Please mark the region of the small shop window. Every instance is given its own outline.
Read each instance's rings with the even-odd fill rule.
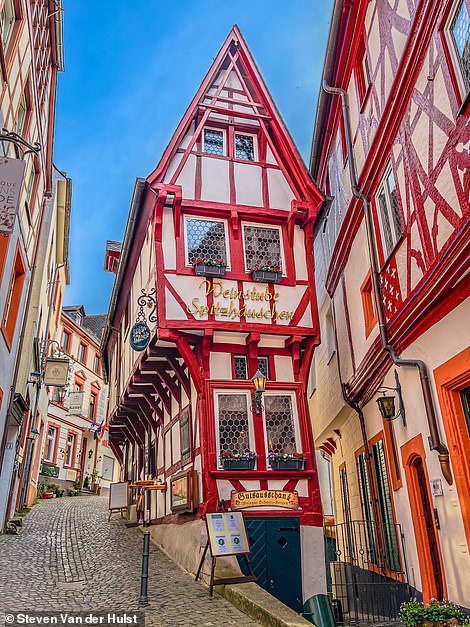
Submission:
[[[242,452],[250,448],[249,424],[247,394],[227,394],[221,393],[217,395],[219,452]]]
[[[251,270],[256,266],[269,268],[282,267],[281,256],[281,236],[280,229],[276,227],[265,227],[250,225],[244,225],[243,229],[244,233],[245,261],[247,271]]]
[[[382,237],[384,248],[384,253],[385,259],[388,259],[392,253],[395,246],[403,234],[403,228],[397,194],[396,184],[392,170],[389,170],[380,188],[377,196],[379,213],[382,230]]]
[[[186,232],[186,252],[188,265],[192,265],[199,260],[206,262],[211,261],[221,261],[228,265],[228,259],[226,243],[226,226],[225,222],[218,220],[211,220],[195,218],[186,218],[185,222]]]
[[[265,420],[269,451],[273,451],[277,453],[292,453],[297,451],[296,438],[296,431],[293,412],[292,399],[291,395],[265,395],[263,399],[265,410]]]
[[[235,133],[235,158],[237,159],[251,161],[255,161],[255,136],[247,134]]]
[[[209,154],[222,156],[225,154],[224,147],[224,132],[220,130],[205,128],[203,132],[203,148],[204,152]]]

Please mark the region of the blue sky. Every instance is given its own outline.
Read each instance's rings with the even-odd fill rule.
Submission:
[[[156,166],[177,125],[233,24],[238,24],[304,160],[308,161],[317,98],[333,0],[237,0],[231,3],[220,0],[172,0],[138,0],[132,3],[122,0],[64,0],[64,28],[65,72],[59,75],[55,145],[55,164],[73,179],[73,191],[70,242],[71,285],[66,289],[65,304],[84,304],[88,314],[107,312],[114,276],[103,271],[106,239],[122,241],[135,179],[147,176]]]

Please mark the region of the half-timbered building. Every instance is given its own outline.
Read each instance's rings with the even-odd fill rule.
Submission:
[[[468,0],[335,1],[316,119],[310,168],[312,177],[328,197],[315,226],[316,281],[323,342],[315,356],[309,390],[316,443],[330,466],[334,507],[328,520],[329,565],[327,573],[333,596],[340,599],[349,618],[396,617],[400,602],[415,595],[424,599],[447,598],[468,608],[470,604],[469,555],[470,527],[469,403],[470,383],[470,206],[469,147],[470,33]]]
[[[106,263],[117,272],[102,347],[103,357],[110,388],[110,442],[122,464],[125,481],[155,478],[166,490],[148,490],[144,516],[157,542],[188,570],[195,572],[205,541],[204,514],[231,505],[234,492],[257,499],[258,506],[244,510],[252,545],[252,566],[260,584],[297,610],[315,593],[324,591],[322,516],[306,392],[310,363],[319,335],[314,285],[313,222],[323,197],[314,186],[239,31],[234,26],[179,125],[154,172],[136,184],[122,248],[111,246],[114,256],[120,255],[119,264]],[[290,470],[269,461],[270,454],[297,455],[306,460]],[[268,381],[260,404],[253,396],[252,378],[259,370]],[[252,469],[228,469],[226,457],[246,453]],[[290,504],[298,497],[296,509],[283,508],[278,493],[288,494]]]

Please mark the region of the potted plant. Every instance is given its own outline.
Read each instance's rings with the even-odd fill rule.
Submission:
[[[99,496],[101,493],[101,488],[100,484],[101,480],[103,477],[99,474],[97,470],[92,471],[92,476],[94,479],[94,492]]]
[[[214,277],[224,277],[226,270],[226,264],[222,259],[214,260],[210,259],[206,260],[199,258],[193,262],[194,271],[197,276]]]
[[[60,488],[56,490],[56,496],[59,498],[63,497],[65,490]]]
[[[89,489],[90,487],[90,477],[91,476],[87,475],[86,476],[83,483],[83,488],[85,489]]]
[[[464,624],[464,617],[460,609],[448,600],[439,601],[432,599],[428,606],[416,601],[403,602],[400,608],[400,618],[406,627],[449,627],[453,625],[460,625]]]
[[[253,281],[258,282],[262,282],[278,284],[282,282],[282,274],[281,265],[280,263],[276,265],[263,265],[265,266],[256,265],[251,268],[251,276]]]
[[[247,449],[243,452],[239,452],[225,451],[221,452],[219,457],[224,470],[253,470],[256,464],[257,456],[256,452]]]
[[[295,452],[291,453],[278,453],[271,450],[268,454],[268,462],[273,470],[303,470],[305,465],[306,459],[302,453]]]

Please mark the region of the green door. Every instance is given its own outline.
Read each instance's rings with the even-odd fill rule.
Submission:
[[[275,517],[257,518],[246,517],[245,521],[250,544],[250,552],[249,556],[250,566],[257,578],[257,583],[282,602],[298,613],[302,610],[301,554],[300,539],[300,522],[298,517]],[[246,571],[244,560],[240,557],[240,563],[242,570]]]

